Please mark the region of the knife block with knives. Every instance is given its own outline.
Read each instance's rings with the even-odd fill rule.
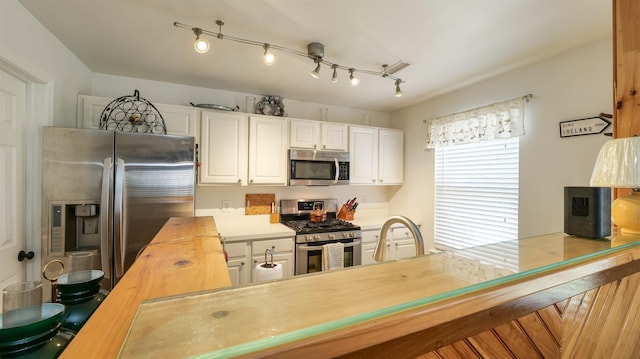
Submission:
[[[356,197],[352,198],[354,199],[349,199],[346,203],[342,205],[337,215],[338,219],[349,221],[354,220],[354,215],[356,211],[356,208],[358,204],[356,201]]]

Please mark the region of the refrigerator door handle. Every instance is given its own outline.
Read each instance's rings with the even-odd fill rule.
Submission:
[[[124,209],[123,205],[124,183],[123,184],[125,163],[123,159],[118,158],[117,161],[114,188],[115,186],[114,201],[114,247],[115,245],[114,256],[115,278],[117,279],[122,277],[124,273],[124,255],[123,251],[125,247],[126,240],[124,230]]]
[[[109,233],[109,218],[111,205],[110,200],[110,192],[112,177],[112,157],[108,157],[104,159],[103,165],[101,194],[100,227],[100,249],[102,270],[105,278],[111,278],[111,264],[110,257],[111,249]]]

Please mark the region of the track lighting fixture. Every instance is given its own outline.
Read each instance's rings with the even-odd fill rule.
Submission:
[[[319,72],[322,64],[331,66],[332,71],[331,82],[337,82],[338,74],[338,70],[343,70],[348,72],[351,86],[357,86],[359,83],[359,79],[355,74],[355,72],[387,78],[394,80],[396,89],[395,96],[399,97],[403,95],[399,85],[405,81],[393,75],[410,64],[400,61],[390,66],[386,65],[382,65],[382,70],[378,71],[362,69],[358,69],[339,65],[325,60],[324,57],[324,45],[317,42],[308,43],[307,53],[298,50],[276,45],[222,34],[222,28],[224,22],[220,20],[215,20],[218,27],[218,32],[214,32],[200,28],[191,26],[174,21],[174,26],[180,28],[190,30],[197,36],[194,45],[196,52],[204,54],[209,50],[209,42],[200,36],[205,35],[215,37],[221,40],[225,39],[240,43],[247,45],[259,46],[264,49],[264,60],[265,64],[270,65],[275,61],[274,50],[309,59],[314,60],[315,68],[309,73],[316,79],[320,78]]]
[[[321,68],[320,61],[318,60],[316,60],[317,65],[314,70],[313,69],[310,73],[310,75],[316,79],[320,79],[320,77],[319,72]]]
[[[269,65],[273,64],[275,60],[275,56],[270,50],[270,45],[266,43],[263,45],[264,51],[264,63],[268,65]]]
[[[351,68],[347,71],[349,71],[349,77],[351,86],[357,86],[359,83],[359,78],[355,76],[354,75],[355,68]]]
[[[335,83],[336,81],[337,83],[337,71],[338,65],[333,63],[332,68],[333,71],[331,81]]]
[[[396,90],[394,96],[396,97],[400,97],[404,94],[403,93],[400,88],[400,83],[403,82],[399,79],[398,78],[395,82]]]
[[[208,52],[209,48],[209,43],[206,39],[202,38],[201,40],[200,36],[202,33],[202,29],[200,28],[192,28],[192,30],[196,36],[196,38],[194,44],[195,51],[202,54]]]

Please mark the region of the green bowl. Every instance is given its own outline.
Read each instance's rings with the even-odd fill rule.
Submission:
[[[40,320],[27,324],[5,328],[0,314],[0,349],[14,346],[33,341],[50,334],[52,330],[56,330],[58,326],[65,309],[64,305],[57,303],[44,303],[42,307]]]

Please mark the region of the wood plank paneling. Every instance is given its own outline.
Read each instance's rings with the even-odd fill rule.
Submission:
[[[640,326],[640,272],[569,298],[512,321],[457,342],[439,348],[418,358],[422,359],[443,358],[451,359],[484,358],[640,358],[640,342],[637,338]]]
[[[513,358],[513,354],[512,354],[493,330],[492,330],[482,332],[467,339],[466,342],[470,345],[484,358]]]
[[[560,350],[560,344],[552,334],[546,323],[542,319],[540,312],[535,312],[518,319],[517,321],[528,338],[530,342],[534,345],[539,353],[545,358],[551,358],[558,357]]]

